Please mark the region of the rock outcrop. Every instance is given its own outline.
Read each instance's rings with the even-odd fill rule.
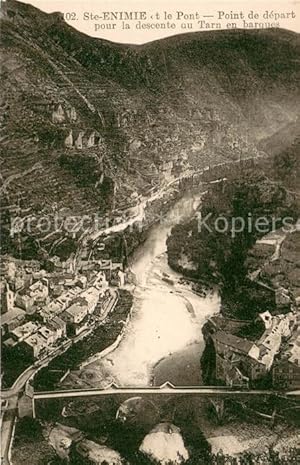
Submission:
[[[171,463],[175,465],[183,463],[189,458],[189,454],[186,448],[179,428],[170,423],[160,423],[145,437],[140,447],[140,452],[144,454],[156,463],[164,465]]]
[[[104,462],[108,465],[122,465],[124,463],[120,454],[112,449],[108,448],[107,446],[98,444],[92,441],[85,439],[77,444],[76,449],[77,452],[83,459],[87,459],[91,464],[98,465],[102,465]]]

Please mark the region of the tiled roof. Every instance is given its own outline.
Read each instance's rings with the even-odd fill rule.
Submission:
[[[231,347],[232,348],[241,352],[248,354],[253,345],[253,343],[246,339],[238,337],[220,330],[213,334],[213,339],[217,340],[216,341]]]
[[[2,315],[1,316],[1,326],[5,325],[3,324],[8,324],[15,319],[19,317],[21,317],[25,315],[25,311],[17,307],[14,307],[13,309],[9,311]]]

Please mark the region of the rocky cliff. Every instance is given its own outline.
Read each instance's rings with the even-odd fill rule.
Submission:
[[[274,158],[260,160],[249,168],[231,170],[222,182],[211,184],[202,198],[202,202],[197,215],[189,221],[176,225],[172,230],[167,242],[168,262],[171,267],[189,277],[219,284],[222,298],[222,313],[233,318],[252,320],[262,309],[273,311],[276,306],[273,289],[281,287],[292,290],[293,300],[299,298],[299,280],[298,263],[299,235],[296,230],[296,224],[299,219],[300,206],[299,197],[300,192],[296,180],[299,176],[298,160],[300,147],[298,142],[293,147]],[[264,229],[258,226],[264,221]],[[264,281],[264,287],[257,282]],[[238,222],[240,227],[235,228]]]

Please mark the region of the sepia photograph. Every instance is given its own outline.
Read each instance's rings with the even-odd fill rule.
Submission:
[[[1,416],[1,465],[287,465],[300,463],[300,37],[300,1],[189,0],[183,1],[99,0],[0,0],[1,85],[0,108],[0,156]]]

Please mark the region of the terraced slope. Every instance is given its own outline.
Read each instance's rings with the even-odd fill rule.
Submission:
[[[172,174],[178,175],[188,169],[195,169],[229,159],[255,155],[262,148],[268,150],[274,134],[289,125],[295,125],[299,114],[299,35],[284,30],[208,32],[182,35],[139,46],[116,44],[86,36],[68,26],[59,14],[46,14],[29,5],[7,0],[1,12],[1,37],[3,53],[1,60],[1,84],[4,91],[1,98],[1,162],[2,168],[1,207],[6,220],[8,215],[41,215],[65,208],[78,215],[111,210],[135,202],[136,194],[146,195],[152,188],[159,189]],[[295,135],[292,130],[287,145]],[[266,137],[269,144],[261,144]]]

